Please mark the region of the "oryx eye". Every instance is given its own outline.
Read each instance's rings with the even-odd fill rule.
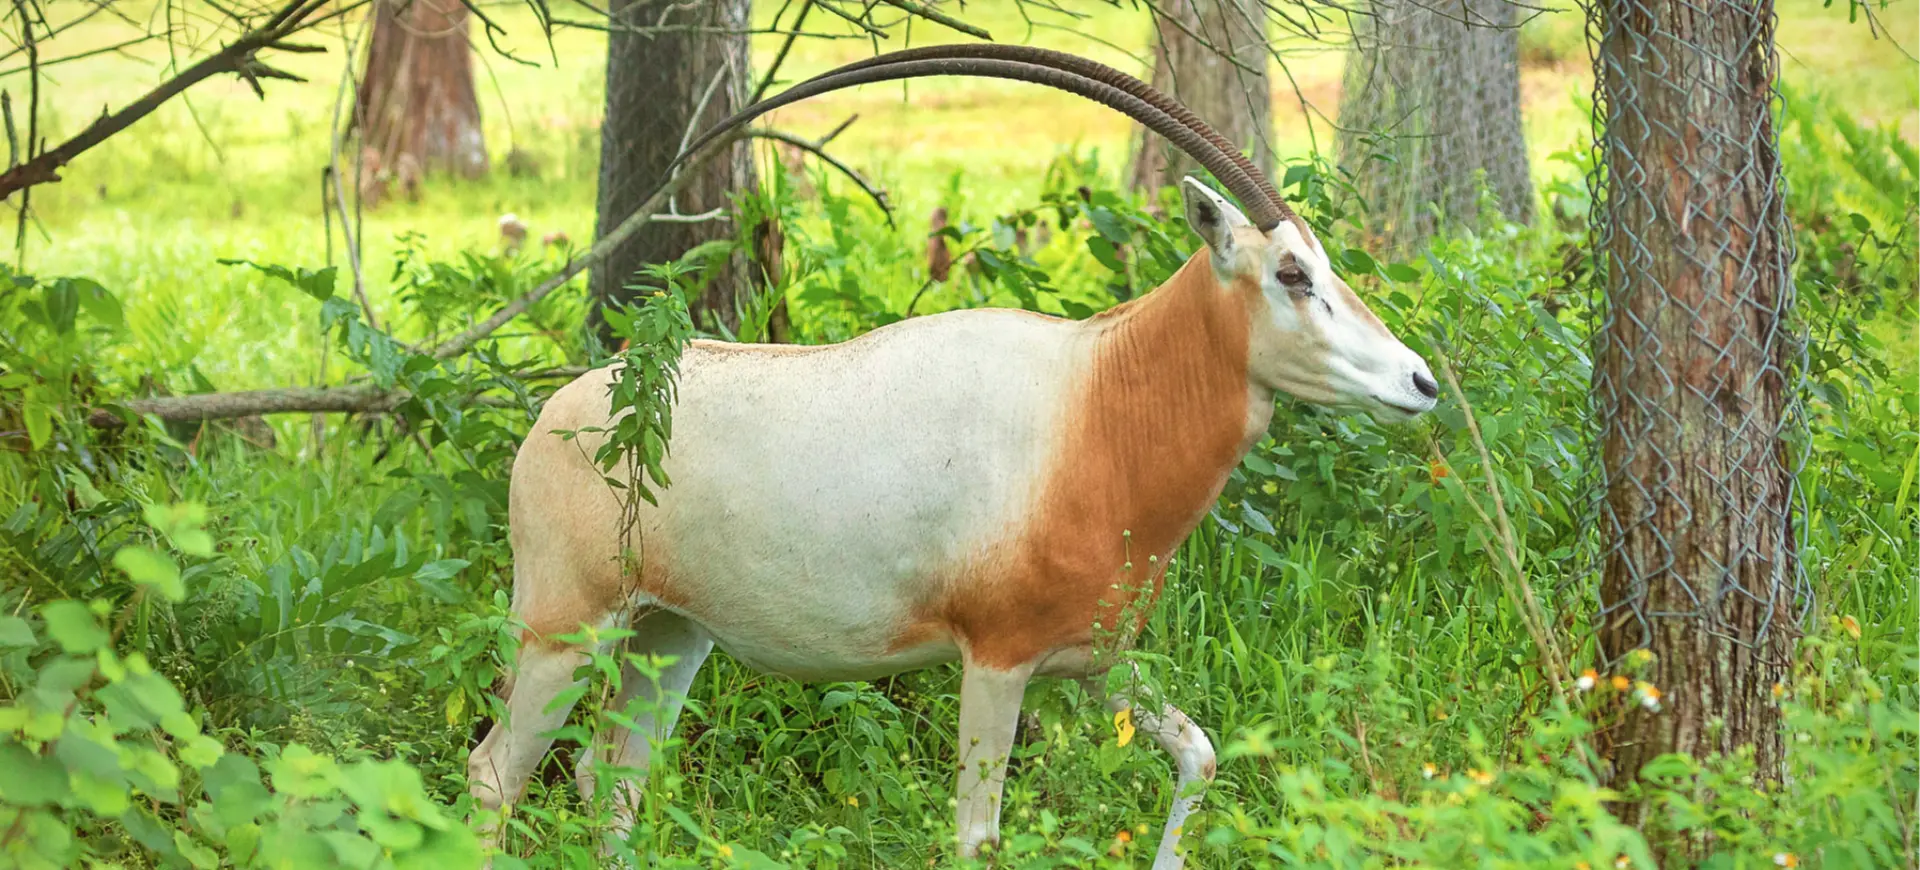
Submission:
[[[1288,263],[1277,270],[1275,276],[1278,282],[1284,287],[1297,294],[1309,293],[1311,289],[1311,283],[1310,278],[1306,271],[1298,265],[1293,263]]]

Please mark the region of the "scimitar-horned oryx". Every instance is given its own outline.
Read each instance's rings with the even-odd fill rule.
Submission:
[[[1119,110],[1170,140],[1221,180],[1253,217],[1191,177],[1182,182],[1187,224],[1205,243],[1166,284],[1081,322],[1014,310],[960,310],[898,322],[837,345],[806,347],[693,341],[681,358],[668,487],[623,530],[622,505],[590,460],[601,435],[570,442],[552,433],[609,426],[610,367],[590,372],[553,394],[517,456],[509,490],[515,615],[526,624],[507,710],[470,757],[471,790],[491,810],[518,799],[569,705],[551,705],[591,650],[555,639],[589,626],[632,626],[631,651],[674,657],[656,684],[628,670],[618,705],[644,697],[657,712],[581,760],[579,786],[591,795],[594,752],[618,767],[645,772],[653,740],[671,734],[685,692],[715,645],[751,668],[804,680],[858,680],[960,660],[963,666],[956,765],[958,852],[972,856],[997,839],[1005,767],[1026,685],[1034,675],[1076,678],[1103,692],[1094,623],[1132,636],[1159,592],[1168,558],[1214,503],[1232,469],[1268,426],[1277,392],[1393,422],[1433,408],[1438,389],[1426,364],[1390,332],[1333,271],[1327,251],[1254,166],[1183,107],[1136,79],[1073,55],[1015,46],[961,45],[904,50],[835,69],[739,112],[686,150],[776,107],[850,85],[927,76],[983,76],[1051,85]],[[1188,716],[1168,704],[1139,708],[1124,694],[1109,698],[1174,757],[1178,785],[1154,867],[1178,867],[1181,827],[1216,768],[1210,740]],[[629,830],[640,782],[618,783],[617,828]],[[638,568],[623,559],[621,541],[639,539]]]

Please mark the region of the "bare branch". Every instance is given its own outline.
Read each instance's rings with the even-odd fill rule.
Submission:
[[[823,162],[847,176],[881,208],[887,219],[889,226],[893,226],[893,215],[885,191],[876,187],[855,170],[824,150],[825,139],[817,141],[809,140],[784,131],[765,129],[747,131],[747,136],[786,143],[816,156]],[[833,132],[833,136],[845,128],[844,124]]]
[[[291,0],[267,25],[244,33],[229,45],[178,74],[120,110],[99,118],[79,133],[59,146],[31,155],[28,160],[0,174],[0,198],[43,183],[60,181],[59,169],[84,152],[151,113],[167,101],[208,78],[221,73],[240,73],[261,93],[258,77],[297,79],[292,75],[264,65],[254,55],[275,45],[304,26],[306,18],[330,0]],[[29,140],[29,150],[37,146]]]
[[[267,414],[329,412],[389,412],[407,397],[406,391],[383,389],[371,386],[345,386],[338,387],[291,388],[136,399],[114,403],[137,415],[153,415],[165,421],[201,421]],[[97,428],[119,428],[125,421],[108,408],[98,408],[89,415],[88,423]]]
[[[888,39],[889,37],[885,30],[878,28],[863,18],[852,15],[838,8],[835,3],[823,0],[816,5],[851,23],[862,30],[875,39]]]
[[[113,404],[137,415],[150,415],[167,422],[208,421],[272,414],[297,413],[383,413],[392,411],[411,397],[411,393],[403,389],[384,389],[372,386],[290,388],[133,399]],[[94,409],[88,417],[89,426],[104,429],[121,428],[126,421],[111,406]],[[508,406],[514,404],[501,398],[474,395],[468,401],[479,405]]]
[[[701,223],[724,219],[726,215],[726,209],[717,207],[706,212],[691,215],[677,214],[669,214],[657,215],[652,218],[652,222],[667,223],[680,223],[684,224]]]
[[[770,63],[764,77],[747,101],[748,104],[759,102],[773,83],[778,72],[798,37],[807,15],[812,10],[813,0],[804,0],[804,4],[801,8],[791,28],[793,32],[789,35]]]
[[[79,53],[50,60],[40,61],[38,65],[41,69],[102,54],[112,53],[158,38],[162,35],[157,33],[139,36],[111,45],[85,51]],[[0,70],[0,78],[31,70],[31,65]]]
[[[879,0],[885,4],[957,31],[983,40],[992,41],[993,37],[988,31],[966,23],[941,12],[927,4],[910,0]]]
[[[370,326],[379,330],[379,322],[365,293],[359,236],[353,222],[348,220],[348,202],[340,164],[341,150],[349,128],[341,124],[350,86],[355,81],[354,67],[357,57],[357,47],[372,26],[373,16],[368,16],[357,34],[349,39],[344,53],[346,57],[345,68],[336,94],[329,159],[329,172],[341,221],[344,246],[351,272],[353,294]],[[361,167],[356,160],[356,178]]]

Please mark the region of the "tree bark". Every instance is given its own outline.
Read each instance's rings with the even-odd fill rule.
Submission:
[[[1172,95],[1230,142],[1240,145],[1263,172],[1272,173],[1270,85],[1266,71],[1269,57],[1264,28],[1265,14],[1258,0],[1174,0],[1160,4],[1155,21],[1154,60],[1151,82],[1155,88]],[[1159,190],[1200,169],[1191,158],[1143,128],[1136,128],[1129,182],[1134,189]]]
[[[1784,434],[1792,420],[1791,248],[1781,194],[1773,114],[1772,0],[1604,0],[1595,11],[1603,34],[1595,60],[1606,179],[1597,223],[1607,314],[1598,337],[1594,388],[1602,419],[1602,468],[1606,483],[1600,647],[1613,660],[1645,648],[1657,658],[1640,676],[1663,693],[1658,712],[1636,706],[1604,745],[1617,784],[1631,783],[1646,762],[1669,751],[1703,757],[1751,746],[1762,777],[1779,778],[1783,751],[1773,687],[1786,678],[1797,627],[1799,576],[1792,508],[1795,482]],[[1655,841],[1668,856],[1681,856],[1695,845],[1666,835]],[[1628,819],[1649,822],[1644,804],[1623,807]]]
[[[751,8],[749,0],[713,0],[673,8],[658,31],[642,34],[615,28],[609,35],[598,208],[598,234],[608,233],[662,181],[683,143],[745,105],[754,85],[749,71],[747,30]],[[603,304],[628,301],[637,294],[633,287],[654,287],[658,282],[639,273],[644,265],[672,262],[703,242],[744,237],[754,251],[735,253],[691,303],[697,327],[739,329],[741,311],[753,302],[765,274],[778,274],[778,224],[763,220],[741,235],[732,216],[733,194],[757,191],[758,181],[750,145],[744,140],[702,168],[674,200],[679,215],[696,215],[722,208],[724,217],[697,222],[656,221],[641,229],[592,270],[591,294]],[[661,8],[635,0],[614,0],[610,10],[616,26],[634,15],[630,10]],[[589,324],[605,344],[613,339],[596,305]],[[784,337],[782,302],[775,311],[775,339]]]
[[[1444,222],[1470,228],[1478,223],[1481,185],[1492,191],[1505,218],[1526,223],[1532,217],[1533,195],[1520,106],[1518,34],[1514,7],[1504,0],[1375,0],[1373,17],[1362,19],[1345,72],[1339,118],[1338,154],[1341,166],[1352,173],[1380,247],[1396,253],[1422,245]]]
[[[354,122],[360,133],[362,173],[373,179],[394,179],[407,188],[415,187],[424,172],[446,170],[468,178],[484,175],[489,167],[473,76],[468,11],[460,0],[378,0],[365,69],[356,97]]]

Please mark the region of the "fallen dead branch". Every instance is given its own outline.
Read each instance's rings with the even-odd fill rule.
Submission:
[[[264,414],[321,412],[383,412],[392,410],[407,398],[408,392],[367,386],[289,388],[133,399],[114,403],[136,415],[152,415],[169,422],[217,420]],[[97,428],[119,428],[124,420],[108,408],[97,408],[89,415],[88,423]]]

